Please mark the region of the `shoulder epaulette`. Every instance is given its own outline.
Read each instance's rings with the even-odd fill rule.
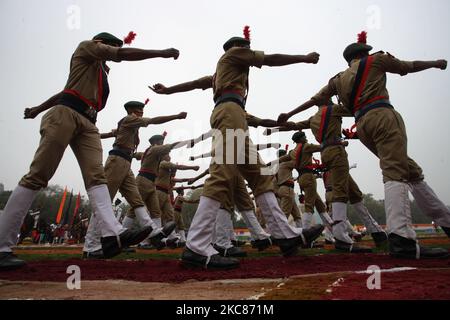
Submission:
[[[385,54],[385,52],[383,51],[380,51],[376,52],[370,55],[373,56],[379,54]]]

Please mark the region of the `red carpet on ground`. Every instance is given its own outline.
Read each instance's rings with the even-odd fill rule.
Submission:
[[[372,265],[376,265],[383,269],[400,267],[435,268],[450,268],[450,260],[405,260],[393,259],[387,255],[377,254],[350,255],[344,254],[337,255],[301,256],[291,258],[275,257],[269,257],[257,259],[242,259],[240,268],[226,271],[217,271],[197,269],[189,269],[183,268],[178,260],[163,259],[153,260],[133,261],[111,260],[107,261],[85,260],[78,259],[29,262],[27,266],[18,270],[0,272],[0,279],[15,281],[46,281],[65,282],[69,276],[66,272],[68,266],[75,265],[81,267],[81,280],[97,280],[118,279],[143,282],[168,282],[177,283],[192,279],[200,281],[226,279],[265,278],[280,278],[298,275],[345,271],[360,271],[365,270]]]

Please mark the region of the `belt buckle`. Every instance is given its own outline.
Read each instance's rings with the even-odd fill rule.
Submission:
[[[90,107],[88,107],[85,111],[85,113],[88,117],[92,119],[96,119],[97,113],[97,112],[94,108]]]

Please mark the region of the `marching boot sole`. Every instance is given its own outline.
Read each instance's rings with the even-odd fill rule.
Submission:
[[[295,246],[291,248],[286,250],[282,250],[282,253],[283,257],[289,257],[296,256],[298,252],[299,247],[297,246]]]
[[[213,266],[206,266],[203,264],[193,261],[186,260],[180,259],[180,264],[183,268],[188,269],[192,269],[217,270],[229,270],[238,268],[241,266],[239,265],[240,264],[223,267]]]
[[[16,270],[22,268],[26,266],[26,263],[19,265],[4,266],[0,266],[0,272],[5,271],[11,271]]]

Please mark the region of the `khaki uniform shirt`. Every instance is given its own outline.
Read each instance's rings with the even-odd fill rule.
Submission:
[[[324,142],[329,141],[333,141],[337,138],[341,137],[342,125],[342,117],[353,117],[349,110],[345,107],[341,105],[333,105],[327,129],[324,136]],[[322,112],[327,106],[322,106],[316,114],[307,120],[296,123],[296,129],[299,130],[311,129],[317,141],[320,141],[321,137],[319,137],[320,129],[322,118]]]
[[[359,103],[363,103],[373,98],[381,96],[389,99],[389,94],[386,85],[387,77],[386,72],[398,74],[403,76],[412,71],[414,67],[413,62],[408,62],[397,59],[391,55],[380,52],[373,54],[374,60],[368,76],[366,84],[362,91],[361,95],[359,99]],[[353,60],[348,69],[332,78],[326,86],[317,94],[312,99],[319,105],[326,104],[331,96],[338,95],[342,104],[348,108],[351,104],[349,100],[354,84],[360,60]]]
[[[248,48],[234,47],[230,49],[219,59],[213,81],[213,85],[214,99],[218,98],[224,91],[234,91],[239,93],[242,97],[246,96],[248,89],[248,81],[249,67],[253,66],[261,68],[264,61],[264,52],[260,51],[254,51]]]
[[[102,62],[107,61],[121,62],[118,58],[118,51],[120,48],[107,45],[91,40],[81,42],[75,51],[71,59],[70,72],[68,80],[64,90],[71,90],[75,91],[80,95],[91,102],[93,106],[104,105],[106,99],[103,95],[103,91],[100,84],[99,78],[100,76],[105,77],[109,71],[109,68]]]
[[[140,171],[154,174],[158,176],[159,166],[162,158],[172,150],[172,145],[154,145],[147,149],[142,158],[141,163],[141,167]]]
[[[307,166],[312,165],[312,161],[313,153],[318,152],[322,149],[321,148],[320,145],[315,145],[307,143],[303,144],[298,144],[295,149],[289,152],[289,156],[294,162],[295,167],[297,170],[301,170],[303,168]],[[297,159],[297,152],[302,145],[303,147],[300,159]]]
[[[130,114],[125,117],[119,122],[116,134],[116,138],[113,146],[116,147],[133,151],[135,150],[139,144],[139,127],[146,127],[150,124],[151,120],[150,118],[139,117],[134,114]]]
[[[176,165],[170,162],[166,161],[160,161],[158,176],[155,182],[156,185],[167,189],[171,189],[171,180],[176,170]]]
[[[295,161],[290,161],[286,162],[280,163],[278,172],[276,176],[278,186],[280,186],[284,183],[288,181],[293,181],[292,171],[295,167]]]

